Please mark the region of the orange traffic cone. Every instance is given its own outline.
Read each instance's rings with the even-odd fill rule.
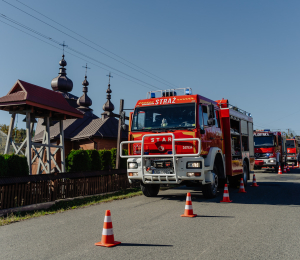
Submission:
[[[187,193],[185,208],[184,214],[180,216],[183,217],[196,217],[197,215],[198,214],[193,214],[193,210],[192,206],[191,195],[190,193]]]
[[[253,181],[251,186],[253,187],[257,187],[260,185],[257,185],[256,180],[255,174],[253,174]]]
[[[290,170],[289,165],[287,165],[287,170],[289,173]]]
[[[286,166],[284,166],[283,173],[287,173]]]
[[[104,221],[102,236],[102,240],[99,242],[94,244],[97,246],[111,247],[117,245],[121,243],[122,242],[114,241],[114,239],[113,228],[111,219],[111,215],[110,210],[106,210]]]
[[[232,200],[230,200],[229,195],[228,188],[227,184],[225,184],[223,196],[223,200],[219,202],[232,202]]]
[[[278,174],[282,174],[281,166],[279,166],[278,173]]]
[[[241,178],[240,185],[240,187],[238,193],[246,193],[244,186],[243,179],[244,178]]]

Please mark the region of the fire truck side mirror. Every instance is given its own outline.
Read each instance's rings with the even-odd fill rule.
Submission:
[[[215,105],[211,104],[209,105],[208,106],[208,125],[215,125],[215,115],[214,106]]]
[[[207,121],[209,126],[215,125],[216,122],[214,118],[209,118],[211,119],[207,119],[209,120]]]
[[[208,119],[215,118],[214,106],[215,105],[212,104],[208,105]]]

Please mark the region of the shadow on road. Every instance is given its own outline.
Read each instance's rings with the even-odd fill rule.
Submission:
[[[235,216],[216,216],[202,215],[198,215],[195,217],[208,218],[235,218]]]
[[[274,173],[278,181],[274,181],[274,176],[264,176],[264,181],[256,183],[260,186],[258,187],[251,187],[251,180],[245,188],[247,193],[238,193],[239,188],[233,188],[229,187],[229,193],[230,199],[234,201],[231,203],[248,204],[254,204],[277,205],[291,205],[300,206],[300,182],[293,182],[293,178],[295,181],[299,181],[299,177],[296,175],[292,176],[287,174],[285,175],[278,175]],[[219,203],[223,195],[223,191],[219,191],[217,197],[213,199],[205,199],[202,193],[201,188],[197,187],[190,188],[183,186],[171,190],[166,194],[161,193],[157,196],[162,200],[172,200],[180,202],[184,202],[186,199],[186,193],[189,192],[191,193],[192,201],[193,203],[197,202],[210,203]]]
[[[117,246],[135,246],[150,247],[173,247],[173,245],[169,245],[153,244],[146,244],[130,243],[122,243]]]

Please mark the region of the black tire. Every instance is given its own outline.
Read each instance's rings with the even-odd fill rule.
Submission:
[[[141,189],[143,193],[146,197],[153,197],[157,196],[159,192],[160,186],[159,184],[145,184],[141,182],[140,187],[141,185]]]
[[[214,177],[213,175],[214,183],[210,183],[208,184],[202,185],[202,190],[204,198],[208,199],[215,198],[217,195],[218,186],[218,182],[219,178],[218,179],[219,169],[216,161],[215,159],[213,170]]]

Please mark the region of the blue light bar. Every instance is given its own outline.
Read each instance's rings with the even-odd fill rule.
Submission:
[[[155,93],[151,93],[151,98],[155,98]]]
[[[149,155],[149,152],[144,152],[144,155]]]
[[[187,95],[193,94],[192,93],[190,89],[186,89],[185,92],[186,96]]]
[[[266,132],[271,130],[269,129],[264,129],[265,132],[266,130]]]
[[[169,151],[166,153],[171,154],[172,154],[172,151]]]

